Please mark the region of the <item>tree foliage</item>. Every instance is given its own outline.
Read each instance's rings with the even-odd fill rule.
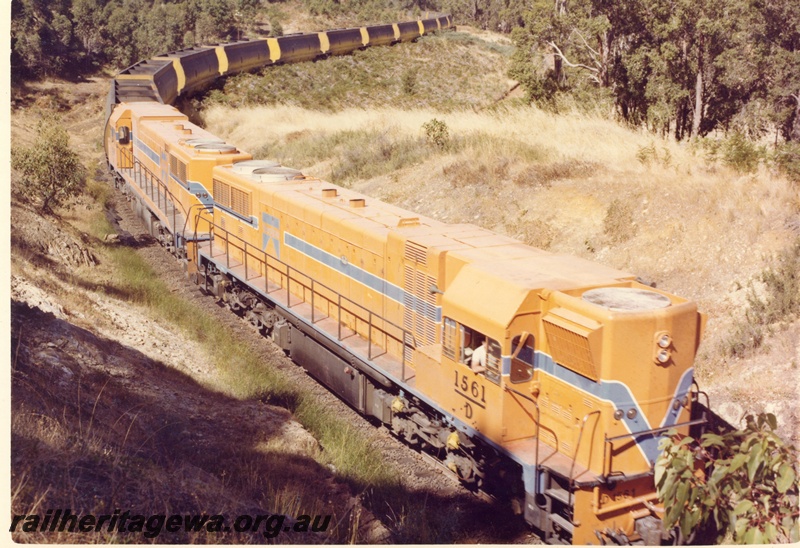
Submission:
[[[685,539],[692,538],[705,542],[730,542],[745,544],[796,542],[800,541],[800,523],[798,519],[798,456],[794,447],[786,445],[775,433],[777,422],[773,414],[747,415],[745,429],[722,434],[706,433],[698,440],[673,435],[662,442],[663,453],[655,465],[655,480],[659,498],[664,506],[664,527],[678,527]]]
[[[310,13],[340,21],[355,20],[365,24],[391,21],[402,11],[411,15],[440,10],[452,13],[455,21],[511,34],[517,47],[509,75],[521,83],[528,100],[548,109],[557,109],[565,97],[572,104],[609,106],[623,121],[682,139],[704,136],[715,130],[733,131],[752,139],[774,133],[777,140],[800,142],[800,13],[794,0],[634,0],[619,2],[607,0],[467,0],[303,0]],[[11,61],[13,78],[68,77],[94,72],[106,64],[121,68],[160,53],[200,44],[247,37],[260,10],[270,7],[262,0],[11,0]],[[273,20],[272,35],[282,35],[281,24]]]
[[[521,25],[512,35],[518,49],[512,63],[511,76],[521,82],[530,100],[550,109],[557,105],[559,95],[594,96],[595,101],[611,96],[618,116],[635,125],[645,124],[654,131],[674,134],[677,139],[704,135],[716,129],[732,129],[749,137],[761,136],[774,127],[785,140],[800,140],[800,12],[791,0],[756,2],[745,0],[633,0],[623,3],[606,0],[533,0],[521,11]]]
[[[69,144],[69,137],[60,120],[53,117],[49,117],[39,122],[37,129],[37,136],[32,146],[25,148],[11,148],[12,168],[20,173],[25,191],[29,196],[40,201],[40,209],[46,213],[52,213],[55,208],[68,206],[71,199],[80,194],[86,178],[86,170]]]
[[[121,68],[148,57],[201,43],[209,43],[245,37],[248,31],[254,29],[253,20],[261,4],[258,0],[61,0],[46,2],[39,0],[13,0],[11,29],[12,73],[19,78],[36,78],[46,76],[66,77],[89,73],[108,63]]]

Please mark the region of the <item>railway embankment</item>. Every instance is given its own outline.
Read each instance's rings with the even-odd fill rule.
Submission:
[[[114,507],[147,516],[201,511],[226,517],[266,515],[332,517],[327,531],[299,536],[292,531],[279,534],[277,542],[511,542],[530,539],[530,533],[517,521],[461,488],[456,481],[383,431],[372,426],[320,386],[248,325],[187,282],[180,265],[146,233],[105,174],[99,131],[106,82],[100,80],[78,84],[52,83],[17,98],[12,117],[13,142],[25,147],[34,141],[36,123],[44,113],[57,112],[89,172],[86,191],[66,209],[44,216],[16,178],[12,178],[11,232],[12,366],[12,513],[29,514],[55,507],[90,514]],[[127,542],[131,538],[117,531],[83,533],[24,531],[20,526],[16,540],[42,542]],[[160,533],[163,542],[262,542],[250,532],[182,531]],[[505,517],[495,520],[475,519],[487,513]]]

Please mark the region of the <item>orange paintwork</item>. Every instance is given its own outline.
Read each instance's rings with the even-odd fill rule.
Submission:
[[[266,274],[272,284],[285,289],[287,276],[308,281],[290,283],[289,291],[325,315],[335,318],[342,298],[370,314],[372,326],[383,322],[404,328],[416,341],[404,387],[417,392],[520,463],[534,464],[536,442],[549,451],[548,464],[555,472],[579,481],[598,480],[612,474],[648,474],[658,441],[651,437],[634,438],[631,433],[688,421],[690,411],[683,400],[691,384],[691,370],[703,323],[694,303],[636,282],[634,275],[574,257],[549,253],[473,225],[448,225],[313,178],[287,175],[287,181],[237,169],[236,162],[251,158],[247,153],[205,154],[187,145],[185,131],[209,140],[214,138],[168,106],[133,104],[116,107],[110,127],[132,123],[133,135],[185,163],[187,178],[202,184],[218,202],[212,213],[194,208],[199,202],[160,165],[145,157],[141,162],[168,180],[169,188],[190,211],[188,224],[213,233],[216,263],[223,269],[243,264],[246,279]],[[629,499],[607,493],[607,487],[577,488],[575,495],[575,542],[592,542],[594,528],[618,527],[633,536],[632,523],[645,506],[638,497],[653,497],[652,479],[646,476],[616,487],[637,492]],[[350,313],[342,313],[342,323],[401,361],[403,340],[370,333],[369,324]],[[486,369],[480,370],[467,363],[465,346],[486,336],[490,342]],[[532,337],[533,352],[514,347],[515,337]],[[613,300],[635,297],[633,310],[618,310]],[[527,379],[525,360],[533,366]]]

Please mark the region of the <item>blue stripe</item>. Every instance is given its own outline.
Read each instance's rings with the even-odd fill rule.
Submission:
[[[272,216],[265,212],[262,212],[261,215],[262,220],[265,224],[280,229],[280,222],[279,218]]]
[[[326,266],[405,306],[405,307],[425,316],[438,324],[442,321],[441,307],[433,305],[376,275],[351,264],[344,258],[337,257],[287,232],[284,232],[284,243],[288,246]]]
[[[598,399],[612,403],[616,409],[620,409],[624,412],[622,420],[629,432],[633,434],[652,429],[647,418],[627,385],[619,381],[613,381],[601,380],[596,382],[558,364],[548,355],[542,352],[536,352],[536,368]],[[659,441],[663,435],[645,434],[633,438],[645,458],[649,462],[654,463],[660,454],[658,447]],[[689,368],[684,374],[679,382],[673,397],[680,399],[687,395],[692,383],[692,375],[693,369]],[[676,422],[681,410],[672,411],[671,405],[660,426],[673,426]],[[627,411],[632,408],[636,410],[636,416],[632,419],[628,418]]]
[[[213,198],[210,193],[205,186],[200,183],[192,181],[187,181],[189,193],[190,192],[197,197],[204,206],[213,206],[214,202]],[[203,195],[207,195],[204,198]]]
[[[256,228],[258,227],[258,219],[252,216],[250,217],[246,217],[227,207],[217,202],[214,202],[214,207],[218,208],[223,211]]]
[[[160,166],[160,159],[159,155],[139,139],[134,139],[136,146],[155,163]]]

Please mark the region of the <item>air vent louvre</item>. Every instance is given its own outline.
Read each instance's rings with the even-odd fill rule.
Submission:
[[[602,338],[602,326],[596,321],[564,308],[557,308],[550,311],[543,319],[543,324],[552,357],[558,364],[595,381],[599,380],[598,369],[600,361]]]
[[[427,266],[427,248],[421,245],[411,241],[406,241],[405,246],[405,259],[410,262],[419,263],[420,266]]]
[[[237,213],[245,217],[249,217],[251,215],[250,200],[249,194],[237,188],[231,187],[231,203],[230,207]]]
[[[596,381],[597,377],[592,361],[589,347],[588,338],[565,328],[545,320],[544,324],[551,351],[556,362]]]
[[[418,345],[434,344],[436,338],[436,295],[430,292],[430,287],[435,284],[435,279],[424,272],[418,270],[407,264],[404,268],[405,281],[404,286],[404,327],[413,333]]]

